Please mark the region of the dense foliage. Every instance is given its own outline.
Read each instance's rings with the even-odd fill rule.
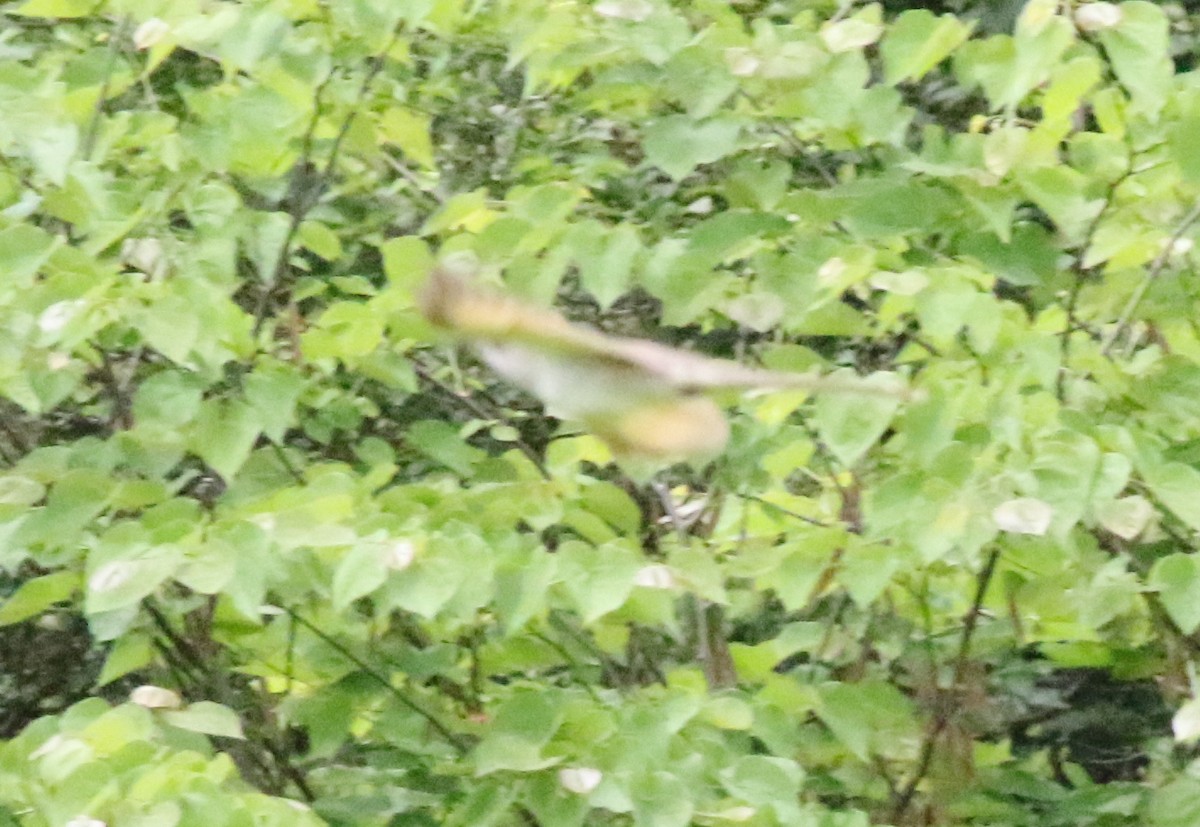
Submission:
[[[1200,212],[1200,84],[1189,4],[1075,2],[878,4],[816,0],[496,0],[22,0],[0,4],[0,739],[0,825],[648,825],[1190,825],[1200,822],[1200,713],[1194,664],[1200,655],[1200,288],[1195,279]],[[413,299],[436,259],[472,255],[484,279],[603,328],[780,369],[899,373],[923,399],[782,393],[733,399],[733,441],[712,465],[661,468],[650,481],[613,461],[602,443],[502,381],[420,318]]]

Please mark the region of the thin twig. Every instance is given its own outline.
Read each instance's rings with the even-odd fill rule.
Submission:
[[[528,633],[535,639],[539,640],[559,654],[576,672],[583,666],[570,652],[565,646],[543,632],[532,631]],[[597,703],[603,703],[601,696],[588,680],[577,679],[576,683]]]
[[[1084,269],[1083,262],[1100,223],[1112,207],[1117,188],[1134,173],[1131,167],[1108,186],[1104,203],[1090,222],[1084,232],[1081,247],[1072,267],[1075,277],[1066,303],[1067,321],[1062,335],[1060,347],[1060,366],[1056,380],[1056,396],[1060,402],[1065,398],[1067,366],[1070,359],[1071,337],[1079,328],[1075,315],[1079,296],[1089,269]]]
[[[106,65],[103,79],[80,146],[80,158],[89,159],[94,148],[99,130],[100,121],[110,88],[117,57],[120,47],[120,41],[126,29],[128,22],[128,16],[123,16],[110,36],[108,58]]]
[[[306,480],[303,475],[296,467],[287,456],[282,446],[272,441],[271,446],[276,456],[280,463],[292,478],[299,484],[304,484]]]
[[[192,643],[176,632],[164,614],[149,598],[143,601],[143,606],[164,638],[170,641],[173,650],[181,659],[181,664],[191,675],[191,680],[196,680],[196,675],[207,675],[210,671],[205,660],[196,650]]]
[[[387,55],[395,45],[405,27],[402,20],[394,29],[391,36],[381,51],[372,57],[369,68],[360,84],[357,100],[360,105],[352,108],[343,121],[335,137],[323,170],[318,174],[316,182],[302,182],[301,187],[312,187],[318,192],[330,183],[346,136],[355,121],[371,85],[382,70]],[[287,269],[293,243],[301,225],[320,197],[300,195],[291,207],[289,225],[275,263],[269,283],[264,286],[255,307],[253,331],[256,337],[264,324],[271,293],[283,280]],[[295,171],[304,169],[312,155],[312,147],[316,129],[321,119],[323,94],[330,80],[326,78],[315,90],[313,115],[303,137],[300,158],[293,170],[297,176],[305,173]]]
[[[670,491],[665,484],[655,481],[651,483],[651,488],[659,499],[669,523],[680,541],[686,542],[687,538],[686,529],[678,512],[673,498]]]
[[[502,420],[504,415],[499,411],[487,411],[471,397],[457,393],[440,381],[424,366],[412,359],[413,370],[416,374],[443,394],[471,412],[479,419],[487,421],[495,421]],[[519,438],[511,442],[520,452],[526,456],[545,480],[551,480],[552,476],[541,458],[533,448],[524,439]]]
[[[1195,222],[1200,219],[1200,201],[1183,218],[1152,263],[1145,277],[1134,292],[1119,317],[1116,325],[1105,340],[1100,352],[1107,357],[1116,341],[1126,330],[1133,315],[1154,280],[1161,274],[1174,251],[1175,245]]]
[[[405,165],[386,152],[381,155],[384,160],[393,170],[407,181],[412,184],[417,192],[439,205],[444,204],[446,199],[436,191],[425,189],[416,174]]]
[[[274,766],[279,769],[283,776],[294,784],[306,802],[310,803],[316,800],[316,794],[310,785],[304,772],[291,763],[291,752],[272,741],[271,737],[263,737],[258,742],[274,761]]]
[[[379,52],[372,57],[370,67],[360,85],[357,98],[360,103],[364,102],[371,85],[382,70],[387,56],[398,41],[404,29],[403,19],[393,30],[388,41]],[[330,177],[335,166],[344,140],[355,120],[359,110],[356,106],[348,115],[335,137],[323,176],[327,181]]]
[[[951,714],[949,705],[938,699],[933,719],[924,738],[913,776],[896,793],[890,820],[899,823],[912,801],[918,787],[929,771],[940,736],[950,724]],[[1000,553],[998,549],[993,549],[989,554],[977,578],[976,590],[972,604],[965,617],[957,655],[955,661],[950,691],[956,690],[962,683],[969,659],[970,648],[982,611],[982,605],[996,568]],[[945,691],[940,691],[936,694],[944,697]]]
[[[981,571],[977,578],[977,587],[972,605],[964,621],[964,626],[955,665],[953,677],[956,685],[960,683],[964,675],[974,634],[978,624],[978,620],[982,613],[982,605],[999,559],[1000,553],[999,549],[993,549],[989,554]]]
[[[747,494],[737,494],[740,498],[758,503],[767,511],[775,511],[792,518],[817,527],[827,528],[834,527],[831,523],[809,517],[765,499],[757,495]]]
[[[837,185],[837,179],[830,171],[826,169],[817,157],[811,153],[803,143],[775,117],[767,114],[766,128],[783,140],[793,152],[809,161],[826,185],[832,187]],[[767,107],[760,99],[745,90],[739,90],[738,94],[756,108],[765,112]]]
[[[329,635],[288,607],[284,607],[285,611],[298,623],[303,626],[349,661],[359,668],[364,674],[388,691],[396,700],[422,718],[448,743],[461,754],[466,754],[468,750],[466,742],[444,724],[434,715],[426,710],[394,686],[390,680]]]
[[[855,0],[842,0],[834,15],[828,19],[827,23],[830,24],[835,23],[846,17],[854,6]]]
[[[296,631],[297,624],[294,618],[289,616],[284,668],[285,684],[284,694],[288,695],[292,694],[295,678],[295,653],[297,636]]]
[[[696,638],[696,656],[701,665],[706,679],[711,689],[718,689],[731,685],[732,667],[727,663],[728,653],[726,643],[720,635],[721,622],[718,607],[710,601],[698,595],[689,594]],[[679,512],[670,490],[665,484],[654,480],[650,486],[660,500],[669,524],[682,544],[688,543],[688,528]],[[710,609],[715,609],[718,617],[710,617]],[[714,640],[718,645],[714,647]]]
[[[598,647],[595,643],[579,630],[573,627],[564,620],[560,613],[552,611],[548,617],[549,623],[563,633],[571,637],[577,643],[599,661],[603,669],[610,671],[617,669],[618,665],[608,654]]]
[[[310,166],[315,132],[322,114],[322,101],[325,89],[330,81],[327,77],[315,89],[313,99],[313,112],[301,141],[300,157],[292,169],[293,181],[299,181],[294,203],[289,205],[289,225],[271,273],[269,282],[263,286],[255,305],[253,333],[256,337],[264,324],[272,292],[283,279],[290,256],[291,248],[300,226],[317,199],[306,192],[308,188],[318,192],[327,182],[327,176],[321,176],[318,182],[304,182],[299,179]]]

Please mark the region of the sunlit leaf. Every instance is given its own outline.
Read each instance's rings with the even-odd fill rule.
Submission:
[[[200,701],[189,705],[185,708],[162,712],[163,720],[178,728],[210,735],[239,739],[244,737],[240,720],[235,712],[227,707],[207,701]]]
[[[1045,534],[1049,528],[1055,512],[1053,506],[1041,499],[1026,497],[1005,501],[993,509],[992,518],[1001,530],[1013,533],[1040,536]]]

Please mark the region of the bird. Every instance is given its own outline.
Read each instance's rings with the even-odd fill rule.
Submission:
[[[870,383],[860,378],[785,372],[749,367],[733,361],[705,356],[650,340],[612,335],[566,319],[562,314],[490,288],[446,266],[436,266],[417,296],[417,307],[429,322],[470,343],[495,373],[538,398],[553,417],[576,421],[607,444],[617,458],[663,462],[702,460],[720,455],[730,437],[728,418],[710,394],[728,391],[801,389],[811,391],[911,396],[902,383]]]

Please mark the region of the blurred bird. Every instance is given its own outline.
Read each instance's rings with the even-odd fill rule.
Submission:
[[[647,340],[613,336],[569,321],[558,313],[475,284],[467,278],[440,267],[435,270],[418,297],[419,307],[428,320],[470,342],[493,371],[538,397],[552,416],[576,421],[603,440],[620,459],[671,461],[708,458],[720,453],[729,439],[729,426],[723,411],[707,394],[727,390],[786,389],[908,396],[907,390],[895,382],[882,385],[855,378],[827,377],[750,368],[731,361],[712,358]]]

